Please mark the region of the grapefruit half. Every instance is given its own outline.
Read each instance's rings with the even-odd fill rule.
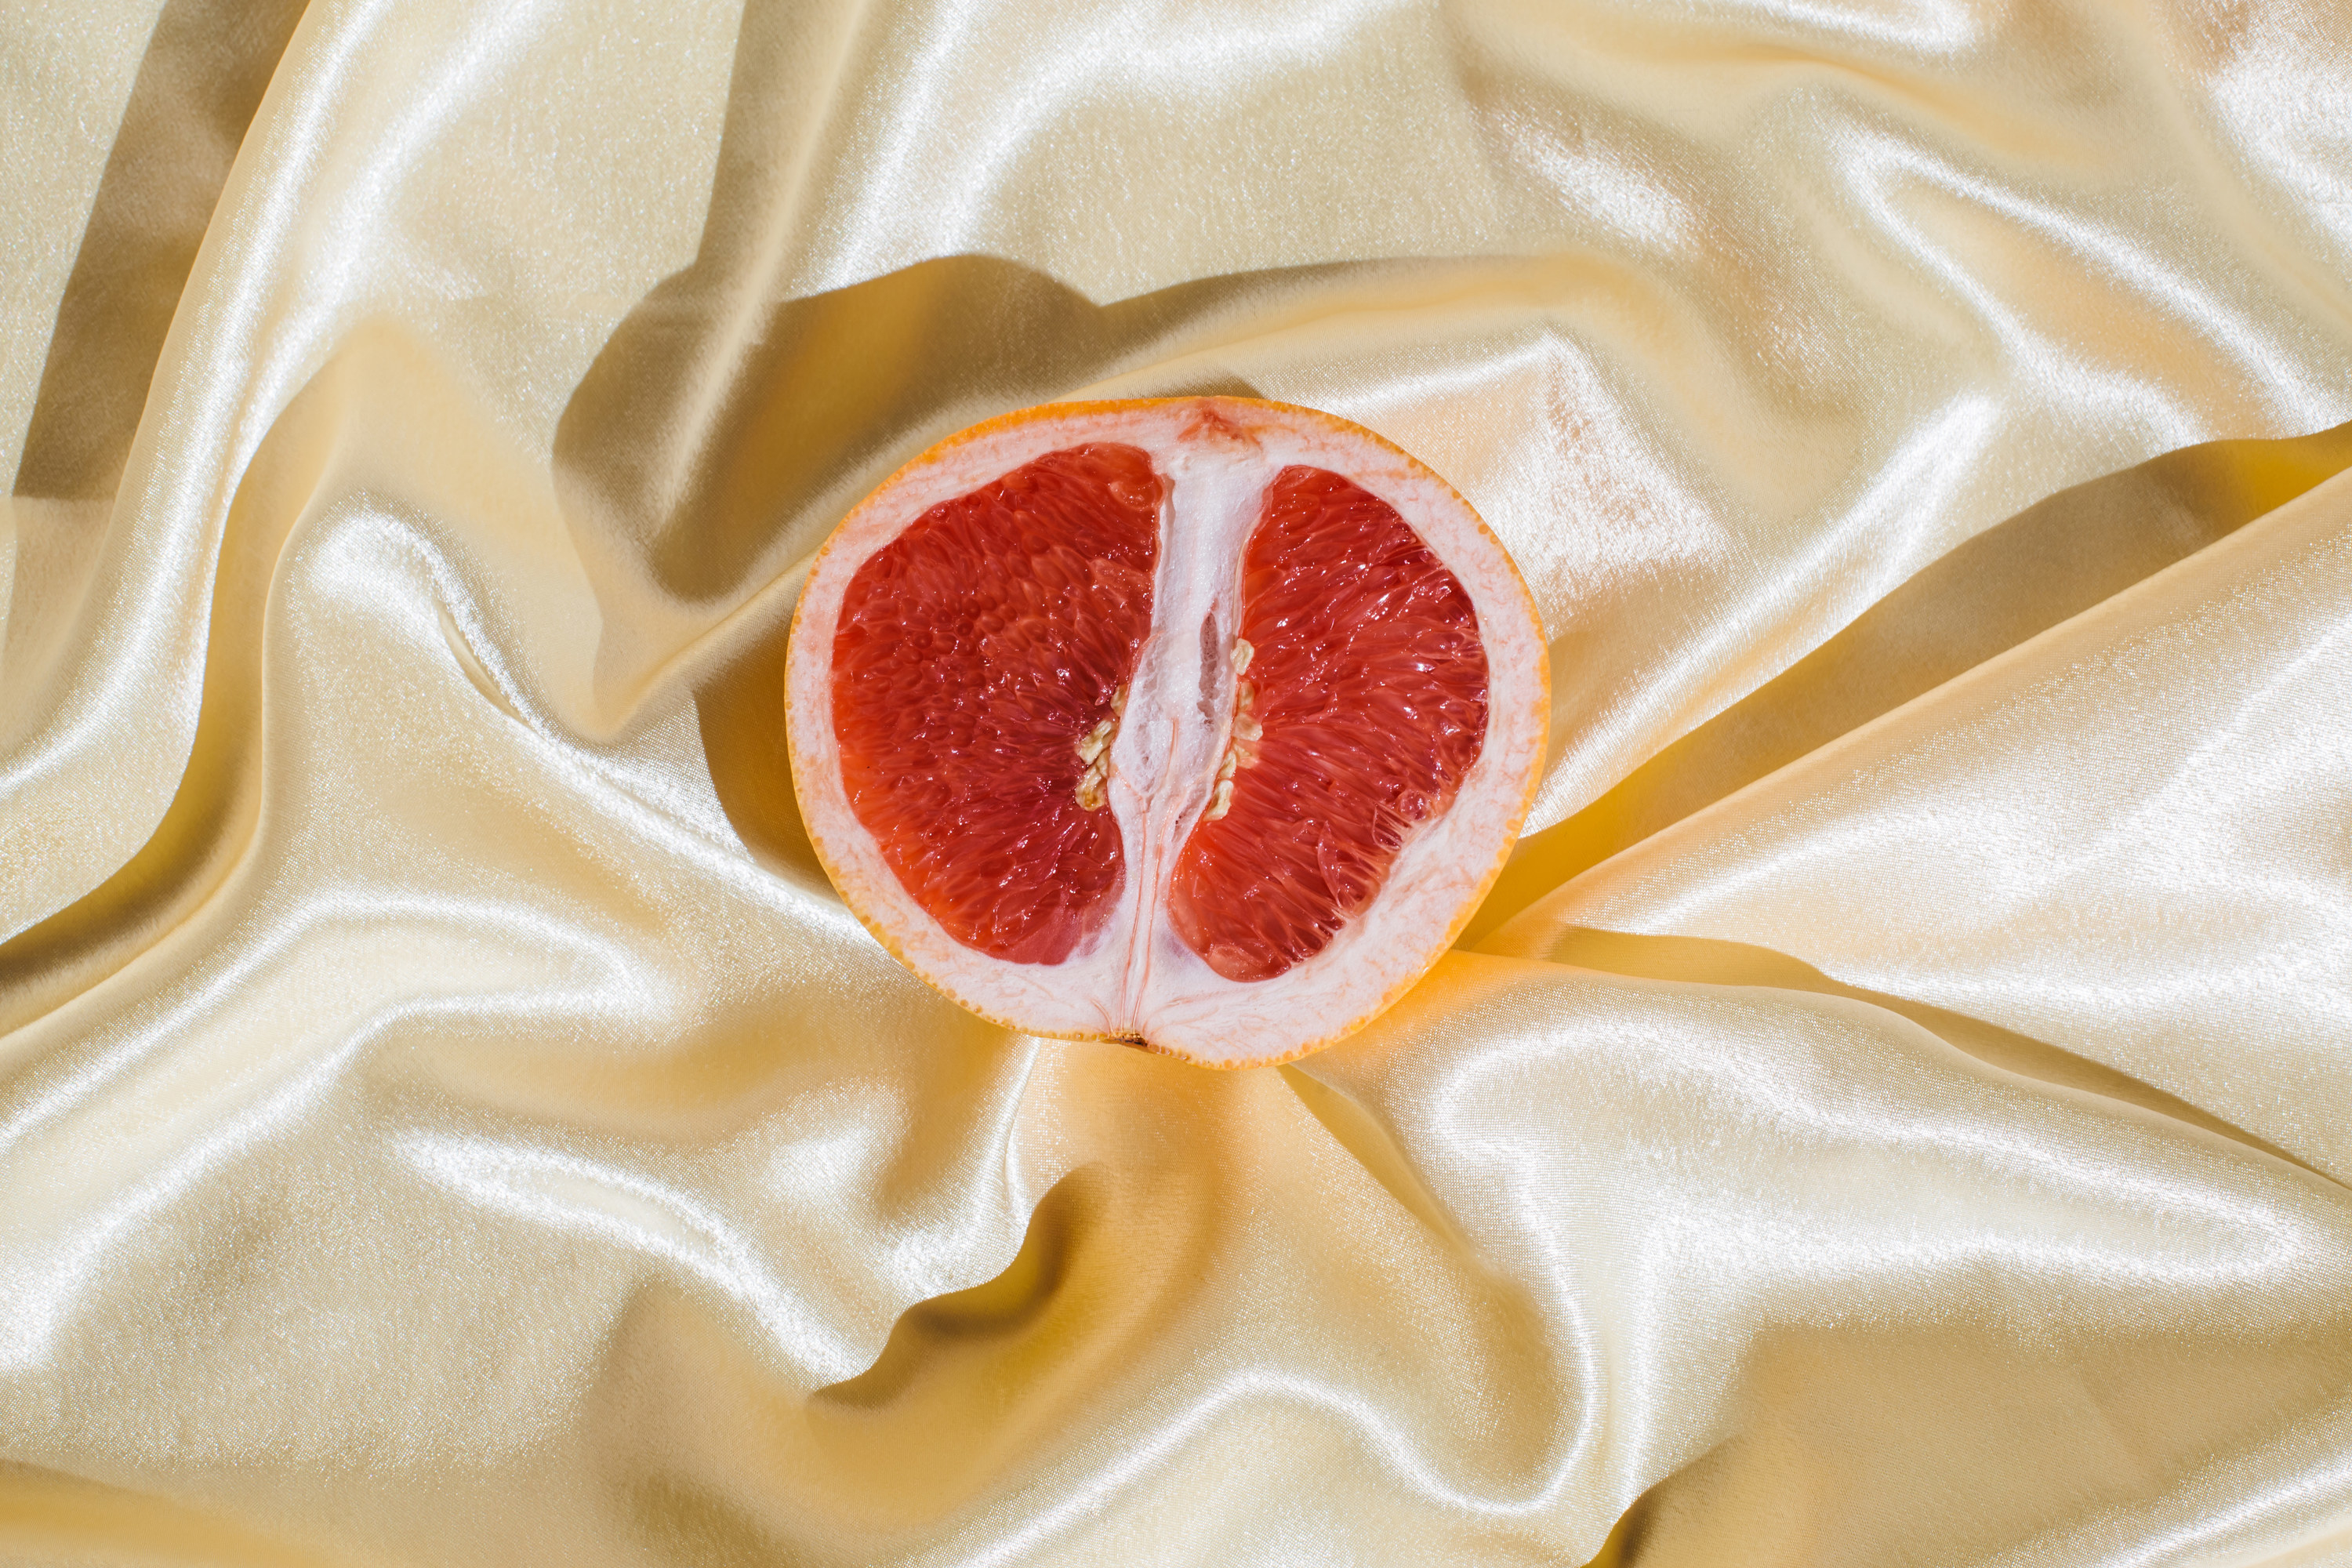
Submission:
[[[818,855],[852,911],[916,973],[976,1014],[1035,1035],[1120,1040],[1210,1066],[1282,1062],[1339,1039],[1396,1000],[1450,945],[1508,856],[1540,775],[1549,699],[1544,642],[1532,602],[1507,552],[1464,500],[1431,469],[1367,429],[1315,410],[1247,399],[1213,397],[1047,405],[1003,416],[944,440],[901,468],[844,520],[814,562],[793,622],[785,682],[796,795]]]

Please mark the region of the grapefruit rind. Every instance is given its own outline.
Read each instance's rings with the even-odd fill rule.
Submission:
[[[805,823],[820,862],[859,921],[900,962],[952,1001],[1001,1026],[1045,1037],[1114,1040],[1205,1066],[1245,1068],[1292,1061],[1349,1036],[1396,1003],[1454,942],[1507,861],[1540,781],[1549,704],[1549,658],[1532,597],[1504,546],[1451,485],[1391,442],[1335,416],[1280,403],[1217,397],[1046,405],[1003,415],[948,437],[909,460],[847,515],[814,558],[792,621],[786,678],[788,752]],[[1164,888],[1165,864],[1206,802],[1208,770],[1198,765],[1224,738],[1204,732],[1188,748],[1163,737],[1136,705],[1113,748],[1110,800],[1131,851],[1120,916],[1094,945],[1061,966],[1020,965],[990,959],[957,943],[899,884],[847,808],[832,714],[832,636],[846,584],[861,563],[933,505],[973,490],[1045,452],[1093,441],[1139,445],[1192,491],[1192,510],[1224,509],[1187,552],[1163,548],[1162,580],[1186,591],[1158,595],[1162,613],[1181,618],[1207,582],[1237,557],[1251,500],[1285,461],[1329,468],[1377,494],[1400,511],[1471,593],[1490,668],[1488,738],[1448,811],[1406,839],[1373,903],[1321,952],[1270,981],[1225,982],[1184,949],[1149,904]],[[1137,771],[1159,768],[1157,792],[1137,785]],[[1181,675],[1184,637],[1153,637],[1173,647]],[[1154,667],[1160,686],[1182,687],[1167,668]]]

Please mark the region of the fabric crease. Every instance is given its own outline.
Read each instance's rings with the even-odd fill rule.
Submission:
[[[2331,0],[2217,8],[2183,0],[23,0],[0,19],[0,1560],[351,1564],[1429,1563],[2042,1568],[2352,1565],[2352,13]],[[1366,423],[1444,473],[1514,552],[1550,638],[1553,751],[1524,840],[1457,948],[1373,1027],[1287,1068],[1222,1075],[1106,1046],[1025,1039],[959,1011],[892,961],[835,896],[800,821],[781,727],[784,637],[805,566],[848,505],[933,439],[1026,403],[1204,392],[1302,402]]]

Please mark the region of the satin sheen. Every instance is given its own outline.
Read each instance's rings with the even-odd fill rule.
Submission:
[[[1455,5],[519,0],[20,0],[0,18],[0,1562],[299,1564],[1430,1563],[2254,1565],[2352,1564],[2352,12],[2337,2],[1820,0]],[[783,635],[806,559],[854,500],[933,438],[1028,402],[1196,391],[1327,407],[1402,443],[1463,489],[1522,563],[1552,639],[1553,756],[1523,846],[1459,950],[1372,1029],[1289,1068],[1226,1073],[997,1031],[913,980],[841,908],[799,827],[781,735]]]

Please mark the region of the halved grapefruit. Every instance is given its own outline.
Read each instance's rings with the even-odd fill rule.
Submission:
[[[797,795],[817,853],[850,908],[916,973],[977,1014],[1035,1035],[1122,1040],[1211,1066],[1284,1061],[1339,1039],[1396,1000],[1455,938],[1508,855],[1539,776],[1549,702],[1545,647],[1531,599],[1507,552],[1463,499],[1425,466],[1368,430],[1322,412],[1255,400],[1212,397],[1044,405],[975,426],[915,458],[848,515],[814,562],[793,623],[786,676],[790,749]]]

